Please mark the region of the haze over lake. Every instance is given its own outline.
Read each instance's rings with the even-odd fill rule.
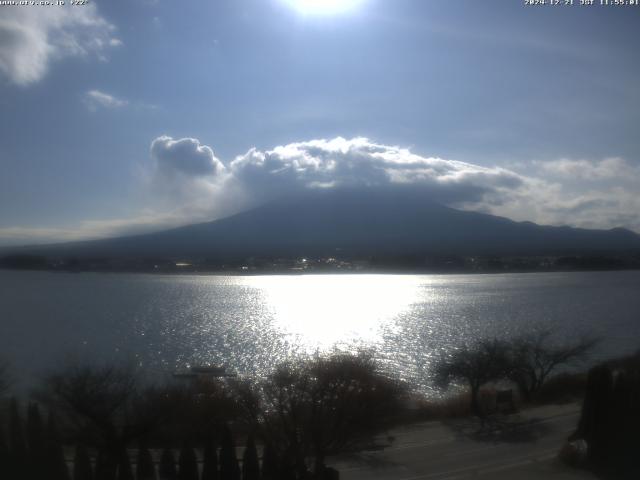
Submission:
[[[372,347],[381,360],[405,378],[425,386],[432,359],[480,336],[513,336],[533,326],[554,327],[559,335],[572,339],[586,332],[604,337],[594,356],[601,358],[628,353],[640,348],[640,271],[471,275],[323,275],[223,276],[65,273],[0,271],[0,349],[12,364],[21,388],[27,386],[36,376],[63,361],[69,355],[85,360],[132,362],[151,373],[171,372],[190,364],[222,364],[241,374],[265,373],[277,362],[296,355],[340,348]]]

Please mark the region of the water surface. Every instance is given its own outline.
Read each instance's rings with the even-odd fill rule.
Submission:
[[[225,365],[240,373],[265,373],[278,362],[296,355],[340,348],[373,347],[390,370],[427,388],[430,363],[440,355],[476,338],[489,336],[510,337],[534,327],[552,326],[560,337],[573,338],[588,332],[604,337],[595,356],[604,357],[628,353],[640,348],[640,272],[546,273],[484,275],[321,275],[223,276],[66,273],[0,271],[0,355],[8,359],[24,385],[70,356],[86,360],[127,361],[153,373],[170,372],[189,364],[212,363]]]

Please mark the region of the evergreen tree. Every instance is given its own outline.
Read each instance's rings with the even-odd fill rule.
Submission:
[[[8,476],[16,478],[24,478],[28,473],[27,469],[28,465],[27,454],[27,450],[23,433],[23,426],[22,419],[20,415],[17,400],[13,398],[10,405],[9,434],[9,444],[10,462]]]
[[[160,461],[159,472],[159,476],[160,480],[177,480],[178,478],[176,467],[175,459],[172,451],[168,448],[163,450]]]
[[[117,480],[134,480],[133,472],[127,450],[124,447],[121,452],[119,457],[118,468]]]
[[[92,469],[91,462],[87,449],[81,445],[76,446],[74,459],[73,480],[93,480],[93,473]]]
[[[44,426],[40,411],[36,404],[29,404],[27,412],[27,433],[28,455],[31,476],[36,480],[46,478],[47,473],[46,462],[46,440]]]
[[[181,450],[179,456],[179,480],[199,480],[197,458],[194,449],[185,444]]]
[[[109,452],[105,449],[99,449],[98,456],[96,461],[95,472],[95,480],[116,480],[117,462]]]
[[[237,459],[233,440],[231,432],[228,426],[226,424],[223,429],[220,456],[220,480],[240,480],[240,470]]]
[[[295,460],[288,449],[281,458],[279,470],[280,477],[279,475],[278,480],[296,480],[295,467]]]
[[[155,467],[151,453],[145,445],[141,445],[138,450],[137,463],[136,474],[137,480],[156,480]]]
[[[204,458],[202,476],[201,480],[218,480],[218,458],[216,448],[214,442],[207,442],[204,451]]]
[[[256,446],[252,435],[249,435],[243,456],[242,469],[242,480],[259,480],[260,476],[259,461]]]
[[[47,420],[46,439],[46,451],[48,476],[47,480],[69,480],[69,474],[64,454],[64,450],[55,419],[53,414],[50,412]]]
[[[3,433],[0,428],[0,471],[8,472],[7,473],[8,476],[13,472],[10,470],[11,464],[11,459],[9,449],[5,441]]]
[[[583,413],[579,427],[585,430],[584,437],[588,445],[588,456],[593,465],[600,465],[605,463],[610,450],[611,410],[611,398],[613,387],[613,376],[611,370],[607,365],[593,367],[589,372],[586,390],[585,400],[583,404]]]
[[[262,480],[279,480],[279,463],[277,454],[271,445],[268,442],[265,446],[263,453],[262,466]]]

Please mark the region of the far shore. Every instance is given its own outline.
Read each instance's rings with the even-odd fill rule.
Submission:
[[[185,276],[237,276],[241,277],[250,276],[296,276],[339,275],[446,275],[450,276],[459,275],[493,275],[516,274],[567,273],[629,272],[635,272],[640,271],[640,266],[617,268],[590,268],[578,269],[574,268],[522,269],[467,270],[448,269],[348,269],[298,270],[294,269],[280,270],[204,269],[190,269],[186,268],[164,269],[99,269],[41,268],[15,268],[0,266],[0,271],[21,272],[42,272],[74,274],[87,273],[114,274],[166,275]]]

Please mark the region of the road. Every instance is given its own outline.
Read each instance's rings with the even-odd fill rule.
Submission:
[[[576,426],[579,414],[579,405],[572,404],[563,406],[548,406],[531,409],[517,415],[503,416],[489,421],[482,428],[478,420],[469,419],[440,422],[428,422],[402,427],[390,432],[393,439],[385,448],[346,458],[336,459],[332,464],[341,471],[341,480],[447,480],[473,478],[523,480],[536,479],[554,480],[573,479],[593,479],[592,474],[564,466],[557,458],[558,452]]]

